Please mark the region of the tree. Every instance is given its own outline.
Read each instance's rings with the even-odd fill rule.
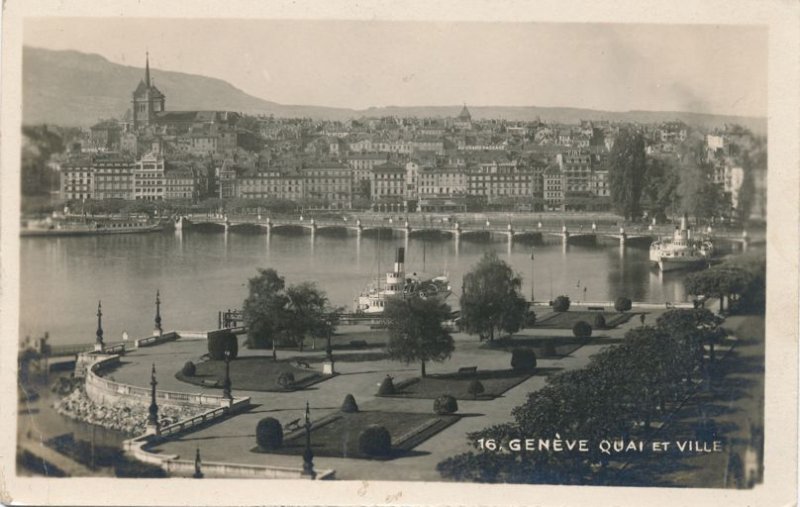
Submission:
[[[249,279],[249,296],[245,299],[242,309],[244,323],[248,331],[248,346],[252,348],[265,348],[274,345],[289,318],[286,308],[290,300],[284,292],[285,284],[284,278],[279,276],[274,269],[258,269],[258,276]]]
[[[633,219],[639,217],[641,213],[640,201],[642,193],[645,170],[646,166],[645,143],[642,135],[628,130],[622,130],[616,140],[608,158],[609,181],[611,200],[618,212],[622,214],[626,219]]]
[[[555,312],[564,312],[568,311],[569,307],[570,307],[571,303],[569,296],[563,295],[559,295],[553,302],[552,307]]]
[[[462,329],[471,334],[478,334],[481,340],[488,338],[493,341],[496,332],[504,331],[510,334],[516,332],[523,326],[528,304],[520,293],[522,281],[521,277],[513,272],[510,266],[498,258],[494,252],[487,252],[473,269],[464,276],[462,294],[460,300]]]
[[[697,273],[690,274],[685,281],[686,289],[690,294],[697,295],[716,296],[719,300],[719,312],[723,313],[725,297],[731,302],[738,300],[746,291],[750,287],[753,276],[742,268],[730,264],[717,266]]]
[[[299,284],[290,286],[285,292],[289,302],[286,308],[287,316],[281,333],[287,343],[297,345],[302,352],[304,344],[304,340],[307,335],[312,335],[316,337],[326,337],[335,330],[335,319],[327,312],[328,300],[324,292],[318,289],[313,282],[304,282]]]
[[[384,312],[384,320],[389,332],[389,340],[387,344],[387,353],[391,359],[403,361],[406,365],[413,361],[421,361],[421,377],[426,377],[425,362],[430,361],[440,362],[449,358],[454,348],[453,338],[443,324],[450,317],[450,307],[441,301],[434,298],[424,299],[416,295],[403,298],[399,297],[388,300]]]
[[[643,196],[646,202],[645,207],[651,216],[660,221],[665,219],[668,211],[673,212],[678,201],[677,190],[680,179],[677,169],[672,161],[661,157],[647,157],[644,179]]]
[[[715,356],[715,346],[726,334],[722,327],[723,319],[705,308],[687,310],[681,309],[670,310],[660,315],[656,322],[656,329],[674,338],[684,345],[687,349],[695,351],[696,363],[704,365],[704,346],[709,345],[710,359],[713,364]]]

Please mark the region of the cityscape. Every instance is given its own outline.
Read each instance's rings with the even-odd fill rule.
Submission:
[[[242,107],[244,92],[223,81],[151,65],[167,47],[143,49],[132,67],[76,50],[30,47],[24,49],[25,92],[36,99],[23,106],[19,370],[16,474],[25,477],[242,478],[316,480],[377,480],[747,489],[763,484],[767,185],[766,119],[745,114],[656,111],[607,112],[578,107],[531,110],[488,106],[454,95],[449,105],[338,110],[296,106],[289,115]],[[88,96],[99,104],[70,110],[74,123],[59,120],[58,104],[79,104]],[[212,85],[223,92],[199,99],[196,90]],[[34,78],[41,68],[52,72],[54,85]]]

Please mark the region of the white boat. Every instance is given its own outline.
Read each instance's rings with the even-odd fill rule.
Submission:
[[[687,224],[687,219],[685,215],[681,220],[681,225],[675,231],[671,239],[655,241],[650,247],[649,260],[663,272],[686,269],[703,265],[709,261],[715,250],[711,239],[694,237],[693,232]]]
[[[141,233],[162,231],[164,227],[162,223],[145,218],[106,218],[81,221],[50,219],[23,222],[20,235],[24,237],[47,236],[70,236]]]
[[[445,299],[452,293],[447,276],[440,276],[426,280],[413,276],[406,279],[404,267],[404,257],[405,249],[401,247],[396,249],[396,256],[393,271],[385,273],[385,282],[382,286],[378,284],[368,288],[355,299],[355,313],[379,314],[384,311],[387,301],[392,298],[418,295],[424,298],[436,298]]]

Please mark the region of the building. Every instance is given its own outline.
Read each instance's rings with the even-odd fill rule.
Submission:
[[[90,156],[74,158],[62,164],[60,168],[60,192],[62,200],[83,200],[92,198],[93,180],[92,160]]]
[[[591,176],[593,168],[591,155],[588,151],[582,150],[572,150],[560,153],[556,157],[556,162],[565,181],[564,191],[569,193],[576,192],[588,192],[592,190]]]
[[[544,207],[546,211],[564,211],[564,184],[563,177],[557,163],[547,168],[543,174],[543,191]]]
[[[255,198],[259,199],[274,198],[281,198],[283,189],[282,178],[283,176],[281,170],[277,168],[266,168],[264,169],[255,169],[247,171],[237,178],[237,197],[244,198]]]
[[[132,106],[133,124],[133,128],[137,130],[143,127],[147,127],[152,124],[157,113],[165,111],[165,95],[153,85],[151,83],[149,64],[149,53],[146,56],[146,63],[145,78],[139,84],[133,93]]]
[[[462,196],[467,195],[467,176],[463,167],[447,166],[442,167],[428,168],[424,168],[419,171],[418,178],[418,193],[420,198]]]
[[[180,166],[173,168],[168,168],[164,174],[164,200],[185,200],[195,202],[201,197],[201,176],[200,171],[191,166]]]
[[[406,171],[405,167],[390,163],[386,163],[373,168],[372,174],[371,191],[371,198],[374,204],[380,209],[395,209],[400,210],[406,200]]]
[[[303,168],[305,198],[311,201],[315,201],[329,209],[352,209],[352,185],[351,170],[349,166],[335,162],[326,162],[307,166]]]
[[[348,156],[347,163],[352,168],[352,175],[354,182],[367,180],[368,181],[372,179],[372,169],[377,165],[388,163],[388,155],[377,153],[355,153]]]
[[[165,194],[165,161],[163,156],[150,152],[142,157],[137,163],[133,172],[134,180],[134,200],[157,201],[164,200]]]
[[[453,124],[456,129],[467,130],[472,129],[472,120],[471,115],[465,103],[459,115],[454,119]]]
[[[114,120],[106,120],[98,123],[90,128],[91,136],[91,146],[98,151],[118,151],[120,148],[122,128],[118,122]]]
[[[134,172],[136,165],[133,158],[121,156],[116,154],[94,156],[91,169],[93,174],[92,199],[121,199],[130,200],[134,199]]]

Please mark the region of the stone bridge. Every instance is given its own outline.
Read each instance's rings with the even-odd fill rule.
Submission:
[[[541,222],[524,224],[486,220],[482,221],[469,220],[464,222],[441,220],[437,223],[428,222],[417,217],[401,218],[305,218],[281,218],[257,216],[218,216],[189,215],[176,218],[176,229],[180,230],[194,226],[214,226],[225,232],[239,228],[258,228],[269,234],[278,231],[293,230],[311,233],[312,237],[318,233],[328,231],[339,231],[343,233],[354,233],[359,237],[386,231],[402,234],[407,238],[432,234],[449,236],[458,241],[463,239],[487,240],[500,237],[511,243],[515,241],[540,242],[547,236],[557,237],[567,244],[593,244],[601,237],[616,240],[622,245],[647,246],[659,237],[671,236],[674,229],[672,225],[659,225],[624,227],[613,225],[599,225],[594,222],[576,226],[545,224]],[[703,231],[714,238],[739,243],[745,246],[752,241],[745,231],[725,231]]]

